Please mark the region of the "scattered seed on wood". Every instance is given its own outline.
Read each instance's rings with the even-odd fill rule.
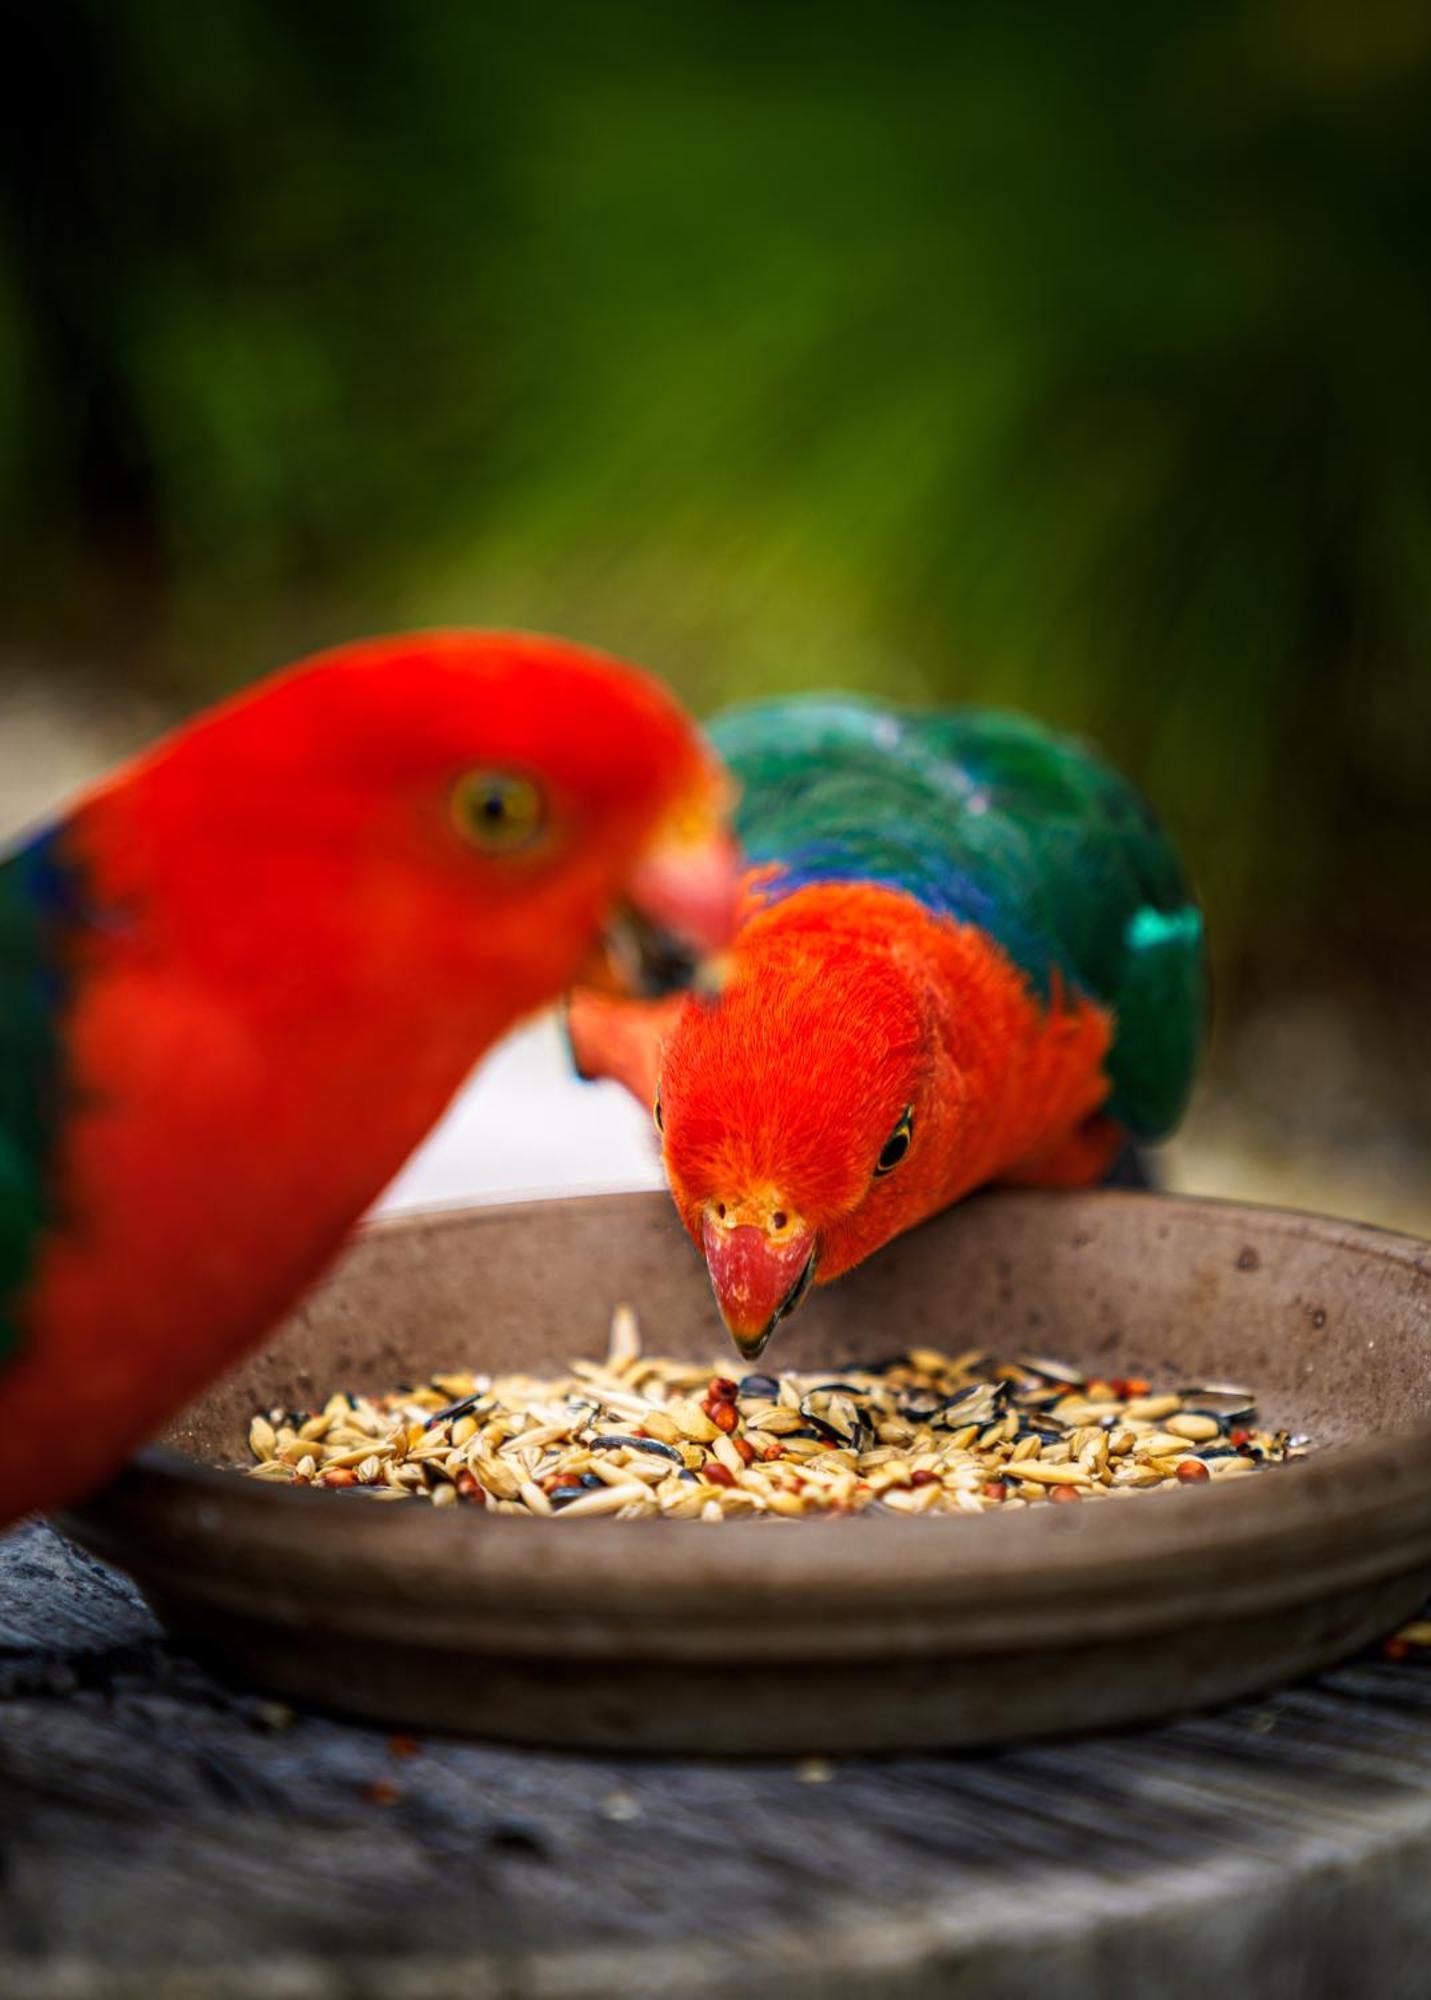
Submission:
[[[643,1351],[634,1312],[619,1307],[604,1361],[577,1360],[563,1377],[442,1373],[423,1386],[370,1397],[339,1391],[317,1411],[260,1410],[249,1423],[250,1475],[266,1483],[349,1490],[380,1500],[412,1498],[550,1518],[783,1519],[832,1513],[975,1514],[997,1507],[1092,1501],[1250,1475],[1305,1454],[1308,1439],[1257,1428],[1252,1391],[1219,1382],[1177,1392],[1154,1389],[1144,1377],[1084,1377],[1075,1366],[1041,1356],[1002,1361],[976,1348],[950,1358],[928,1348],[830,1373],[752,1373],[737,1381],[715,1370]]]

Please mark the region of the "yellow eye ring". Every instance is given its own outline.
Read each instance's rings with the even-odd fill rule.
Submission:
[[[547,821],[545,797],[536,782],[520,773],[501,770],[478,770],[466,774],[456,782],[452,796],[452,816],[464,838],[483,853],[495,856],[513,855],[530,848],[542,837]]]

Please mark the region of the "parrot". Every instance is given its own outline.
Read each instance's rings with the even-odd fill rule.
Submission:
[[[708,734],[741,789],[734,823],[748,862],[736,935],[716,1007],[678,996],[643,1001],[578,989],[567,1002],[567,1038],[579,1075],[616,1079],[653,1111],[668,1185],[686,1230],[705,1259],[719,1311],[740,1353],[753,1360],[813,1285],[830,1282],[909,1228],[987,1182],[1074,1188],[1102,1181],[1126,1145],[1163,1138],[1179,1122],[1197,1069],[1207,1011],[1204,923],[1172,844],[1136,790],[1084,743],[1015,713],[971,707],[914,711],[859,697],[809,695],[740,706],[714,719]]]
[[[0,857],[0,1504],[0,1524],[86,1496],[120,1468],[133,1449],[278,1322],[321,1273],[494,1040],[580,977],[596,991],[660,990],[692,974],[732,933],[739,876],[727,778],[704,738],[663,684],[623,662],[555,638],[453,629],[363,640],[302,661],[201,714],[96,786]]]

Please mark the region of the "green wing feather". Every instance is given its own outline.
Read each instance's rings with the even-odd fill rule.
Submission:
[[[16,1313],[48,1215],[48,1167],[59,1122],[63,1050],[63,1020],[67,996],[65,939],[78,899],[78,873],[62,858],[59,835],[47,832],[0,863],[0,1368],[20,1344]]]
[[[1138,1138],[1153,1139],[1171,1131],[1185,1107],[1205,1032],[1206,978],[1202,920],[1172,845],[1135,789],[1084,744],[1017,715],[970,709],[919,714],[853,698],[817,697],[769,702],[729,711],[712,725],[711,737],[743,786],[737,828],[753,861],[780,864],[779,896],[816,881],[867,881],[904,889],[939,914],[977,924],[997,940],[1045,996],[1056,977],[1112,1009],[1116,1023],[1108,1111]]]

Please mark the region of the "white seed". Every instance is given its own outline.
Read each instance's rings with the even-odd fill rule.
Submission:
[[[681,1434],[677,1427],[664,1412],[653,1410],[643,1418],[643,1427],[652,1438],[668,1444],[676,1444],[680,1440]]]
[[[614,1372],[620,1372],[640,1360],[642,1351],[641,1335],[636,1314],[628,1304],[617,1304],[612,1314],[608,1342],[607,1367]]]
[[[718,1427],[710,1421],[696,1403],[684,1398],[676,1397],[667,1404],[667,1413],[678,1428],[683,1438],[696,1442],[708,1442],[720,1434]]]
[[[1219,1426],[1215,1418],[1189,1413],[1182,1413],[1167,1419],[1164,1430],[1179,1437],[1196,1442],[1209,1442],[1219,1436]]]
[[[1159,1394],[1132,1399],[1124,1405],[1124,1413],[1128,1418],[1155,1421],[1171,1415],[1181,1409],[1181,1398],[1174,1394]]]
[[[1087,1476],[1081,1467],[1074,1463],[1050,1463],[1045,1460],[1025,1460],[1018,1467],[1020,1479],[1040,1485],[1078,1485],[1086,1483]]]
[[[1164,1457],[1177,1454],[1185,1454],[1189,1448],[1186,1440],[1174,1434],[1159,1431],[1145,1434],[1138,1437],[1135,1448],[1137,1455],[1141,1457]]]
[[[555,1513],[556,1519],[581,1518],[614,1513],[635,1502],[646,1503],[649,1498],[648,1489],[637,1482],[629,1481],[592,1490],[554,1510],[548,1501],[543,1512]]]

